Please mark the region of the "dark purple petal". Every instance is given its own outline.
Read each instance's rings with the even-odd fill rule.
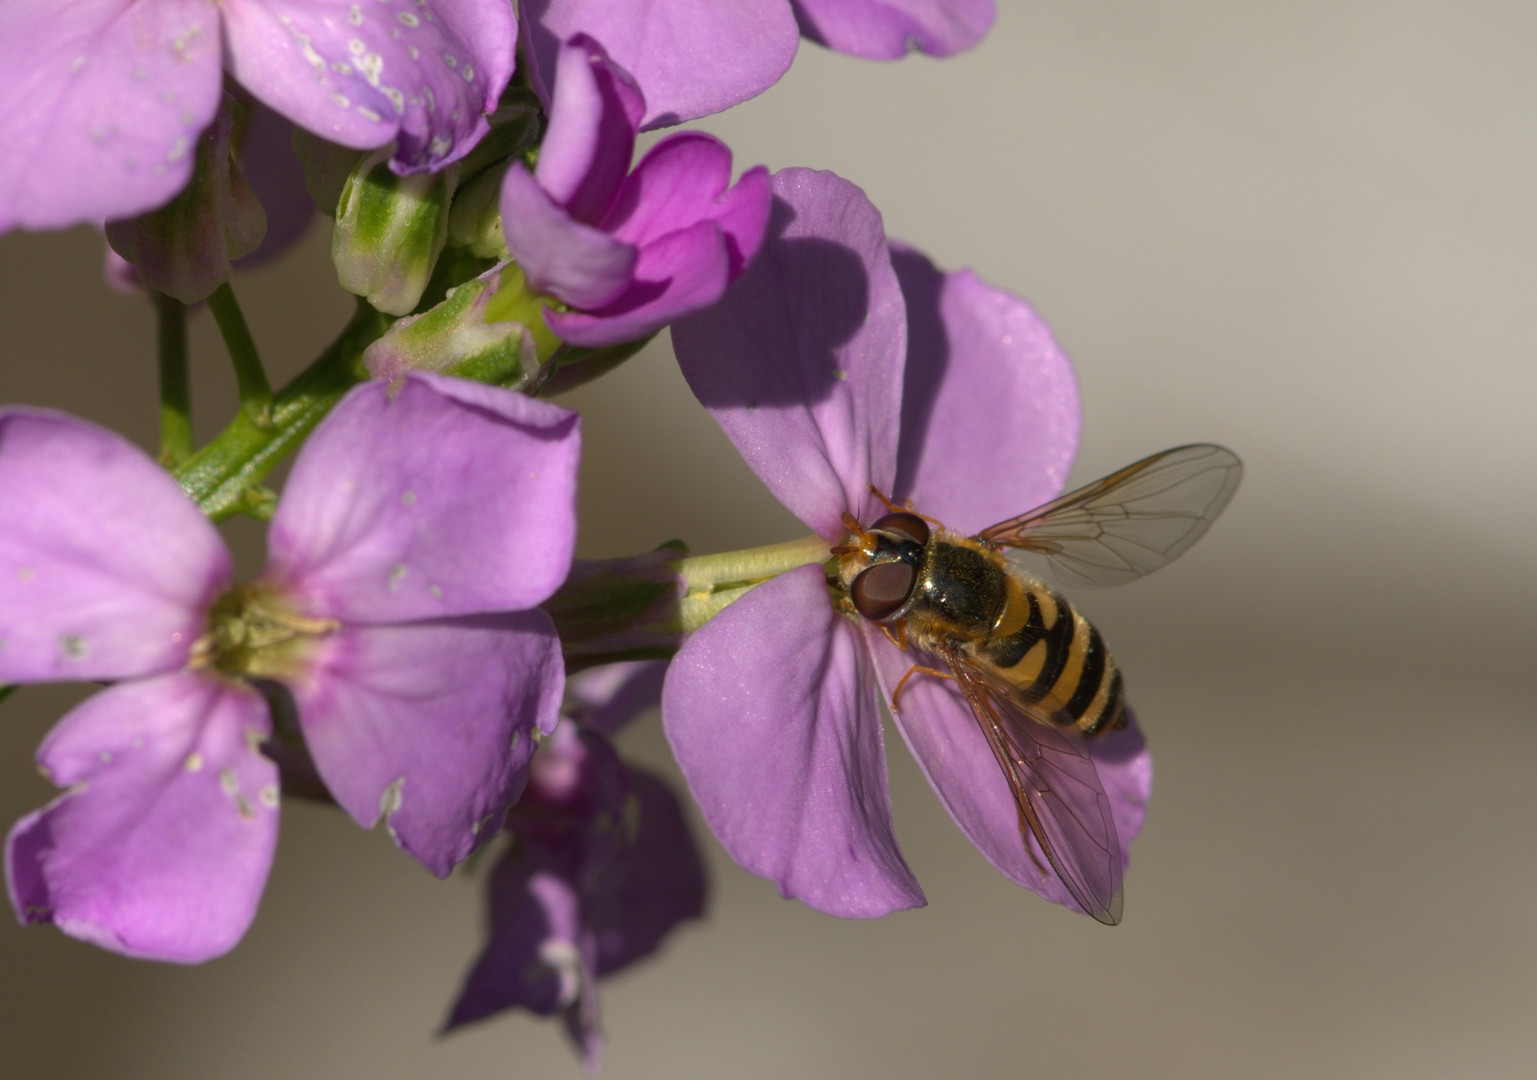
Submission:
[[[305,186],[303,169],[293,145],[294,124],[258,101],[248,100],[244,131],[238,133],[237,159],[242,173],[265,211],[268,229],[257,250],[238,262],[242,268],[258,265],[279,255],[299,239],[317,215],[316,207]]]
[[[397,621],[529,608],[546,599],[567,576],[575,537],[575,486],[580,447],[579,418],[573,412],[489,386],[436,375],[412,374],[395,391],[378,381],[354,389],[312,435],[295,464],[271,525],[267,579],[302,598],[308,613],[357,621]]]
[[[1028,855],[1021,837],[1018,811],[1006,780],[964,698],[949,681],[919,675],[909,680],[902,690],[900,711],[893,715],[900,733],[953,820],[989,861],[1011,880],[1054,902],[1078,909],[1059,879],[1050,872],[1044,875]],[[1091,752],[1119,834],[1123,858],[1143,823],[1151,782],[1151,760],[1139,731],[1133,722],[1125,730],[1104,735],[1093,742]],[[894,686],[921,658],[897,650],[872,624],[862,628],[888,701]]]
[[[515,163],[504,176],[500,200],[504,237],[509,252],[535,290],[580,308],[597,308],[621,296],[631,282],[639,254],[633,246],[615,239],[604,231],[576,220],[553,200],[521,163]]]
[[[693,119],[726,109],[759,94],[777,81],[790,67],[798,42],[798,31],[786,0],[735,0],[727,4],[696,0],[522,0],[523,36],[532,84],[547,105],[560,42],[585,33],[600,42],[614,60],[634,77],[647,102],[646,129]]]
[[[703,866],[676,797],[653,775],[627,770],[605,739],[565,722],[545,744],[536,759],[536,777],[507,825],[514,841],[499,862],[490,883],[488,943],[466,980],[446,1026],[450,1029],[517,1006],[545,1016],[558,1012],[590,1071],[596,1068],[601,1053],[596,976],[611,974],[652,953],[679,922],[702,915],[706,887]],[[558,798],[549,801],[539,765],[552,753],[562,758]]]
[[[842,53],[873,59],[897,59],[914,50],[935,56],[948,56],[976,45],[991,27],[996,15],[993,0],[791,0],[804,36]]]
[[[730,261],[723,232],[713,221],[701,221],[690,227],[673,232],[642,249],[627,289],[610,303],[589,311],[545,312],[545,321],[556,334],[575,344],[596,348],[640,339],[676,319],[714,304],[728,288]]]
[[[895,246],[892,258],[905,295],[908,323],[908,347],[896,498],[910,499],[919,510],[968,535],[1046,502],[1061,493],[1076,449],[1080,414],[1074,369],[1038,315],[1020,299],[984,283],[968,270],[942,275],[922,253]],[[990,467],[978,470],[977,449],[984,448]]]
[[[585,987],[590,987],[595,977],[580,950],[582,904],[573,855],[541,846],[529,848],[515,846],[499,861],[489,884],[489,941],[467,977],[444,1028],[448,1031],[510,1008],[520,1007],[546,1017],[577,1004]]]
[[[442,877],[499,828],[504,811],[523,789],[536,735],[547,735],[556,724],[564,679],[559,643],[548,617],[538,610],[513,614],[386,626],[344,627],[317,648],[306,676],[288,681],[315,764],[337,801],[359,824],[369,828],[383,816],[397,844]]]
[[[396,140],[393,164],[398,172],[435,170],[463,156],[489,128],[484,114],[493,109],[511,74],[517,33],[515,13],[507,0],[437,0],[429,6],[405,0],[229,0],[224,5],[230,72],[247,90],[298,125],[330,141],[354,148],[374,148]]]
[[[64,718],[44,742],[37,760],[54,782],[72,790],[18,822],[9,836],[6,861],[10,897],[23,923],[51,922],[72,936],[130,956],[186,963],[200,962],[226,952],[239,941],[252,920],[271,862],[277,834],[277,769],[258,749],[270,730],[265,704],[254,690],[189,672],[118,684],[89,699]]]
[[[708,823],[729,853],[743,868],[776,881],[782,893],[820,910],[845,917],[874,917],[925,903],[922,892],[901,855],[892,831],[879,712],[869,654],[855,627],[832,609],[822,567],[810,565],[774,578],[734,602],[693,634],[672,662],[663,692],[663,724],[681,769]]]
[[[5,72],[7,107],[0,110],[0,232],[16,227],[48,229],[131,216],[164,204],[184,186],[192,169],[196,139],[215,113],[221,93],[219,9],[194,0],[129,3],[119,0],[61,3],[56,0],[6,0],[0,4],[0,71]]]
[[[163,672],[180,666],[205,625],[207,606],[231,575],[229,556],[217,532],[164,470],[120,436],[63,414],[33,409],[0,409],[0,681],[105,680]]]
[[[547,133],[541,144],[535,176],[545,191],[579,221],[597,225],[603,219],[630,167],[637,132],[644,110],[644,99],[628,74],[610,61],[600,45],[583,35],[561,47],[556,92],[550,111]]]
[[[616,872],[610,876],[612,890],[598,910],[603,915],[596,929],[596,968],[599,976],[609,975],[654,952],[672,929],[685,920],[703,917],[707,888],[704,866],[678,799],[662,780],[644,771],[631,771],[627,816],[636,822],[636,832],[630,844],[621,851]]]
[[[789,169],[774,176],[775,203],[768,235],[756,259],[715,306],[673,324],[673,342],[685,379],[756,473],[788,509],[825,538],[842,536],[841,514],[847,509],[859,513],[878,505],[868,491],[870,483],[889,491],[895,474],[906,330],[902,296],[890,260],[879,214],[858,188],[830,173]]]

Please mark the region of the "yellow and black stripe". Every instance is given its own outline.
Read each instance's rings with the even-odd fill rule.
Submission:
[[[1122,676],[1096,628],[1059,595],[1041,583],[1010,574],[1003,614],[985,639],[972,643],[971,654],[1007,682],[1030,711],[1064,727],[1073,727],[1090,736],[1125,724]]]

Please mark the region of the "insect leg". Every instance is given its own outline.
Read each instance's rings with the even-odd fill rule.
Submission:
[[[900,711],[899,700],[900,694],[911,677],[916,674],[925,674],[952,680],[956,678],[951,672],[928,666],[914,664],[899,681],[892,693],[891,709],[893,713]]]
[[[937,519],[917,512],[909,505],[899,505],[872,484],[867,489],[880,500],[891,513],[903,512],[912,514],[921,519],[935,525],[943,524]]]

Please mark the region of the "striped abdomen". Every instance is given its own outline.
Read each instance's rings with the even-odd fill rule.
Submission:
[[[966,644],[967,653],[1015,688],[1017,696],[1030,710],[1060,725],[1075,727],[1090,736],[1125,724],[1122,677],[1098,631],[1063,598],[1044,585],[1015,573],[1008,574],[1006,603],[990,634]]]

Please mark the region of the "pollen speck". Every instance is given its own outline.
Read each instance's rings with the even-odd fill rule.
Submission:
[[[226,796],[235,797],[239,790],[239,778],[233,769],[225,769],[220,772],[219,779],[220,788]]]
[[[60,648],[69,659],[81,659],[86,655],[87,651],[85,639],[81,635],[67,634],[60,638]]]
[[[402,775],[392,781],[381,793],[379,803],[380,815],[387,820],[403,806],[403,787],[405,779]]]
[[[187,772],[194,773],[201,771],[204,765],[204,761],[203,757],[200,753],[194,752],[187,756],[184,763],[184,767]]]
[[[261,805],[269,809],[276,809],[279,803],[279,788],[275,785],[266,785],[261,788],[258,793],[258,800]]]

